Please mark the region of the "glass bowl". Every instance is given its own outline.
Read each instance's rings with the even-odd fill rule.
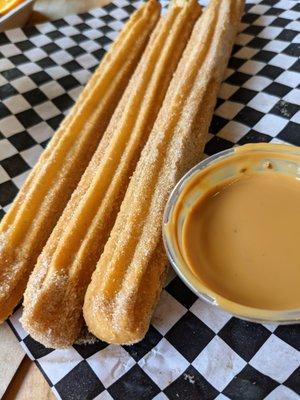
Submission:
[[[259,160],[255,165],[255,171],[262,171],[272,165],[274,171],[290,175],[300,179],[300,147],[285,145],[260,143],[262,144],[250,144],[225,150],[203,160],[184,175],[173,190],[166,205],[163,220],[163,239],[168,258],[176,272],[186,285],[200,298],[212,305],[220,308],[240,318],[254,322],[274,322],[282,324],[300,323],[300,309],[292,310],[274,310],[254,308],[232,301],[216,293],[197,277],[190,268],[182,256],[180,248],[182,228],[185,217],[185,212],[193,202],[201,196],[201,185],[198,186],[196,191],[186,195],[181,202],[184,205],[177,207],[178,199],[189,182],[202,170],[212,166],[208,172],[211,182],[216,184],[220,183],[224,180],[237,176],[241,171],[235,160],[237,153],[239,156],[239,160],[243,159],[247,160],[247,155],[255,153],[255,157]],[[177,206],[176,214],[177,218],[174,217],[174,211]],[[218,168],[218,162],[223,166]],[[181,207],[180,212],[178,212],[178,207]]]

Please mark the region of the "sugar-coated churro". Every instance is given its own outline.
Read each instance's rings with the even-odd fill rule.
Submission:
[[[182,175],[199,160],[206,138],[214,107],[219,86],[228,61],[243,9],[243,0],[213,0],[197,22],[170,86],[158,117],[132,177],[115,224],[93,276],[85,297],[84,310],[84,317],[90,331],[99,338],[110,343],[130,344],[141,340],[147,331],[152,313],[156,304],[163,285],[167,262],[161,238],[161,228],[163,211],[171,190]]]
[[[150,0],[136,12],[135,12],[103,60],[85,88],[71,111],[55,134],[35,167],[29,176],[7,214],[3,219],[0,226],[0,322],[10,315],[15,307],[21,299],[30,273],[34,266],[36,261],[73,191],[77,185],[99,142],[138,62],[159,17],[160,7],[156,0]]]
[[[79,184],[51,235],[30,278],[24,297],[24,312],[21,321],[25,327],[35,339],[49,347],[65,347],[71,345],[77,338],[83,325],[82,308],[86,289],[114,223],[131,176],[154,123],[173,75],[201,9],[196,0],[179,1],[172,2],[167,13],[158,23],[136,70],[122,98],[96,151]]]
[[[12,10],[20,5],[24,0],[2,0],[0,4],[0,17],[1,17]]]

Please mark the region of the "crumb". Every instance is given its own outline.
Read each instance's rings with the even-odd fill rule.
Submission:
[[[281,100],[279,101],[277,106],[279,111],[283,116],[287,118],[291,118],[291,114],[289,112],[288,107],[288,103],[283,100]]]
[[[89,332],[88,331],[86,327],[82,333],[81,337],[76,340],[75,344],[80,345],[90,345],[95,343],[99,340],[96,337]]]
[[[184,374],[184,380],[188,380],[190,384],[194,384],[195,383],[195,379],[194,375],[189,374],[185,373]]]
[[[273,165],[270,161],[266,161],[265,163],[264,161],[263,167],[267,169],[273,169]]]

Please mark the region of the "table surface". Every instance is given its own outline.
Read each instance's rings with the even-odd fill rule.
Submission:
[[[21,348],[17,339],[11,337],[4,327],[1,327],[0,336],[2,335],[9,341],[10,357],[13,359],[7,360],[7,354],[0,350],[0,366],[5,365],[8,367],[2,372],[3,376],[1,380],[5,384],[10,383],[1,400],[29,400],[33,399],[46,400],[54,400],[55,398],[47,382],[35,364],[27,356],[23,356],[24,351]],[[65,15],[84,12],[92,8],[104,6],[110,2],[110,0],[37,0],[34,7],[34,11],[28,23],[31,25],[53,19],[58,19]]]
[[[13,378],[9,386],[2,399],[3,400],[27,400],[31,399],[50,400],[54,400],[55,397],[50,388],[48,384],[35,364],[26,356],[25,356],[21,364]],[[17,343],[18,347],[20,345]]]

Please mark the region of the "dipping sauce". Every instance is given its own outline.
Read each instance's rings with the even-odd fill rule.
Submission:
[[[229,181],[208,191],[203,197],[192,206],[183,226],[183,254],[191,269],[215,291],[230,300],[252,307],[275,310],[288,309],[295,309],[300,307],[300,182],[294,178],[268,170],[263,173],[244,174],[240,179]]]
[[[255,321],[300,322],[300,148],[286,145],[260,144],[250,144],[235,148],[203,161],[189,172],[178,184],[168,202],[164,219],[163,232],[166,249],[171,262],[183,280],[201,297],[233,314]]]

